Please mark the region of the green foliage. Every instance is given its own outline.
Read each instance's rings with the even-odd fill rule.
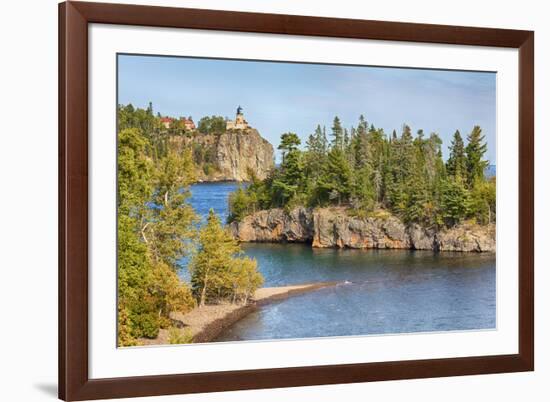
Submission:
[[[464,143],[461,136],[459,131],[457,129],[454,134],[452,142],[450,148],[450,155],[446,166],[447,174],[458,179],[464,179],[467,172],[466,160],[464,147]]]
[[[221,116],[206,116],[201,118],[198,124],[198,132],[205,134],[220,134],[225,133],[226,129],[226,123],[225,119]]]
[[[255,207],[256,203],[252,199],[255,195],[255,193],[246,191],[243,187],[239,187],[237,190],[230,194],[229,199],[229,213],[228,222],[240,221],[246,216],[254,212]]]
[[[244,257],[242,258],[233,258],[228,277],[231,286],[231,290],[233,294],[232,299],[233,303],[239,300],[244,304],[246,304],[255,291],[257,289],[263,284],[264,280],[262,275],[258,272],[256,259]]]
[[[450,156],[446,164],[442,159],[442,139],[435,133],[427,135],[420,129],[414,137],[410,127],[404,124],[400,137],[395,130],[388,139],[383,130],[368,124],[361,115],[357,127],[345,130],[338,116],[334,118],[331,134],[332,139],[329,146],[324,128],[319,125],[306,141],[306,150],[300,150],[300,140],[295,133],[283,133],[278,149],[282,150],[283,162],[269,177],[262,181],[255,180],[247,189],[241,188],[230,196],[230,221],[239,220],[258,210],[279,207],[290,209],[297,206],[320,207],[335,205],[345,206],[356,216],[369,216],[376,211],[385,210],[397,215],[407,222],[416,222],[427,226],[454,225],[466,219],[474,218],[481,224],[495,222],[495,189],[494,182],[487,181],[482,174],[488,162],[483,159],[486,149],[480,127],[476,127],[468,137],[468,144],[466,148],[459,132],[455,132],[450,148]]]
[[[349,201],[352,192],[353,180],[351,168],[343,150],[338,146],[336,141],[334,141],[335,144],[328,153],[326,170],[320,181],[319,185],[321,193],[327,194],[330,201],[339,205],[343,202]]]
[[[468,210],[469,193],[461,179],[449,178],[448,180],[444,181],[442,199],[441,203],[442,215],[446,223],[451,226],[460,222],[463,218],[467,216]]]
[[[301,142],[297,135],[293,133],[286,133],[281,136],[281,143],[278,148],[282,151],[283,162],[273,178],[272,186],[274,197],[278,202],[281,207],[290,202],[298,193],[304,184],[304,169],[302,161],[303,157],[302,153],[298,148]]]
[[[486,181],[476,180],[470,193],[469,206],[469,215],[481,224],[486,224],[495,222],[496,218],[496,182],[494,177]]]
[[[143,212],[145,202],[151,197],[154,188],[151,182],[154,167],[151,159],[147,156],[149,144],[148,140],[142,133],[140,129],[134,128],[119,131],[118,142],[118,195],[117,199],[118,203],[119,213],[127,214],[131,213],[135,215]]]
[[[467,182],[470,187],[471,188],[475,186],[476,182],[483,181],[484,177],[484,172],[488,165],[488,161],[483,159],[485,153],[487,149],[487,144],[483,142],[485,138],[482,134],[482,130],[479,126],[475,126],[468,137],[468,144],[465,150],[466,154]]]
[[[151,133],[160,128],[160,126],[158,118],[154,116],[152,104],[149,102],[149,107],[146,109],[135,108],[131,103],[125,106],[119,105],[117,109],[118,125],[118,132],[129,128],[142,130],[140,131],[144,133]]]
[[[152,282],[153,272],[146,246],[136,237],[137,222],[126,215],[119,215],[118,224],[118,301],[119,323],[119,346],[134,345],[136,339],[146,335],[148,323],[145,318],[141,318],[142,313],[152,313],[155,309],[155,302],[151,300],[148,288]]]
[[[141,336],[146,338],[153,339],[157,337],[159,332],[160,324],[158,315],[153,312],[144,312],[135,317],[138,319],[139,325],[141,329]]]
[[[201,229],[199,236],[199,247],[190,264],[192,290],[200,306],[223,299],[230,298],[234,301],[243,298],[245,303],[250,296],[263,281],[261,275],[257,272],[255,260],[237,256],[242,252],[238,243],[222,224],[211,208],[208,216],[207,223]]]
[[[289,132],[281,135],[281,140],[278,149],[283,151],[282,155],[284,162],[285,155],[293,151],[296,151],[301,143],[299,137],[294,133]]]
[[[334,148],[342,150],[344,149],[344,131],[340,120],[338,116],[335,116],[334,121],[333,119],[332,134],[332,140],[331,145],[334,150]]]
[[[153,338],[157,336],[159,329],[169,321],[169,313],[176,310],[185,312],[194,306],[195,302],[189,288],[177,275],[178,267],[176,261],[189,252],[189,239],[193,239],[197,218],[187,202],[188,193],[185,189],[193,180],[194,167],[191,152],[187,150],[180,154],[166,150],[159,152],[155,138],[155,118],[152,114],[152,105],[144,113],[141,109],[135,110],[130,106],[119,108],[119,127],[123,127],[118,134],[118,186],[117,191],[118,219],[118,342],[120,346],[137,345],[140,338]]]
[[[169,344],[187,344],[192,343],[193,337],[189,329],[187,328],[182,329],[175,327],[169,327]]]
[[[181,155],[171,152],[159,161],[155,177],[155,186],[156,190],[152,200],[158,207],[149,209],[150,218],[142,230],[144,238],[156,260],[175,267],[177,260],[184,256],[189,246],[188,239],[193,238],[195,224],[199,221],[194,211],[187,201],[190,194],[187,188],[194,180],[194,167],[190,150],[186,149]]]

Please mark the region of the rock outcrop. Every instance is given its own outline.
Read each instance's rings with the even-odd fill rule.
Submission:
[[[197,181],[250,181],[252,171],[258,179],[264,179],[274,167],[274,153],[272,145],[260,135],[256,129],[250,128],[244,130],[229,130],[222,134],[207,134],[195,133],[190,137],[170,137],[170,145],[180,151],[188,146],[192,146],[197,169]]]
[[[495,252],[495,225],[482,226],[465,224],[448,229],[439,230],[424,228],[416,224],[406,225],[398,218],[386,213],[376,217],[361,218],[348,215],[345,209],[315,209],[297,208],[287,213],[281,209],[264,210],[246,217],[240,222],[231,223],[230,228],[235,238],[245,242],[300,242],[311,243],[314,248],[347,248],[362,249],[366,248],[385,249],[410,249],[423,250]]]
[[[240,222],[232,222],[230,226],[233,235],[241,241],[248,242],[310,242],[313,236],[313,215],[311,210],[304,208],[297,208],[288,213],[281,209],[262,210],[252,215],[247,216]]]

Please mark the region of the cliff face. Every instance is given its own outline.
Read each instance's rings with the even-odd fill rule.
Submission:
[[[221,134],[202,134],[198,133],[191,137],[172,137],[169,144],[179,150],[191,145],[194,150],[194,158],[197,165],[197,180],[202,181],[247,181],[251,179],[249,172],[252,171],[260,179],[264,179],[274,167],[273,146],[260,135],[256,129],[249,128],[245,130],[231,130]]]
[[[347,216],[344,210],[332,209],[315,209],[297,208],[288,213],[280,209],[261,211],[247,217],[241,222],[233,222],[230,227],[235,238],[245,242],[311,242],[312,247],[327,248],[348,248],[361,249],[365,248],[388,249],[410,249],[425,250],[491,252],[495,252],[495,226],[460,225],[452,228],[438,231],[427,229],[415,224],[407,226],[396,217],[389,215],[379,218],[362,218]]]

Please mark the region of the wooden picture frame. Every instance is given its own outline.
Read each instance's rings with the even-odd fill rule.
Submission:
[[[129,397],[345,383],[525,371],[534,370],[534,84],[534,32],[527,31],[328,18],[113,4],[73,2],[59,4],[59,398],[67,400]],[[88,26],[92,23],[250,32],[330,37],[515,48],[519,50],[519,231],[519,354],[506,355],[284,368],[221,372],[98,379],[90,379],[88,373],[88,78]]]

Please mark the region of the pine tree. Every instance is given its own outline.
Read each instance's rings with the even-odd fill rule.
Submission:
[[[480,129],[476,128],[468,138],[469,142],[466,150],[459,131],[454,134],[447,163],[442,159],[441,138],[434,132],[427,137],[421,128],[413,139],[411,127],[404,125],[400,137],[394,129],[391,136],[387,137],[382,129],[378,129],[371,123],[369,127],[361,115],[356,129],[352,127],[349,139],[338,117],[333,122],[331,144],[327,152],[326,130],[319,125],[307,140],[305,152],[300,151],[298,140],[291,136],[282,139],[280,147],[285,156],[283,164],[259,185],[251,185],[244,194],[243,200],[254,199],[253,203],[263,208],[278,207],[292,208],[299,205],[318,206],[329,204],[345,205],[364,212],[378,208],[385,208],[407,222],[416,222],[426,225],[454,225],[467,218],[474,218],[481,223],[493,223],[495,211],[494,186],[483,178],[482,173],[487,162],[482,159],[486,149]]]
[[[423,138],[423,131],[418,129],[418,134],[414,141],[414,159],[412,172],[407,181],[408,204],[405,213],[405,220],[409,222],[424,222],[428,219],[427,210],[427,206],[429,198],[428,189],[429,184],[426,169],[425,141]]]
[[[466,160],[464,147],[464,143],[459,131],[457,129],[454,134],[453,139],[449,148],[450,152],[446,167],[447,174],[454,177],[458,180],[462,180],[466,179],[466,174],[467,170],[466,165]]]
[[[465,218],[468,212],[469,194],[467,189],[462,181],[454,177],[450,177],[443,183],[442,206],[442,215],[448,225],[451,226],[455,225]]]
[[[326,166],[323,170],[323,174],[319,179],[319,197],[335,201],[339,204],[344,201],[348,201],[352,191],[352,173],[349,161],[344,151],[344,131],[339,119],[336,115],[333,122],[331,147],[328,153]]]
[[[487,145],[484,141],[485,137],[482,135],[482,131],[479,126],[475,126],[468,137],[468,144],[465,150],[466,155],[467,183],[471,189],[477,181],[483,181],[484,177],[484,172],[488,165],[488,161],[483,159],[487,149]]]
[[[298,149],[298,148],[301,143],[301,141],[298,136],[294,133],[289,132],[281,135],[281,140],[278,149],[282,151],[282,157],[283,165],[285,160],[285,156],[289,153]]]
[[[285,205],[289,200],[296,196],[298,192],[304,185],[304,171],[302,159],[302,153],[298,148],[301,142],[298,136],[293,133],[286,133],[281,136],[281,142],[278,148],[283,151],[283,161],[278,172],[275,176],[273,182],[273,188],[277,198],[280,200],[281,205]]]
[[[360,115],[359,122],[354,139],[351,145],[351,152],[353,155],[354,164],[353,165],[354,169],[359,170],[368,163],[369,156],[368,151],[368,138],[367,123],[365,120],[363,115]]]
[[[327,162],[327,167],[322,178],[320,180],[320,186],[325,194],[330,200],[337,201],[338,205],[345,201],[348,201],[352,192],[353,180],[352,172],[348,160],[341,148],[334,146],[331,149],[328,155]]]
[[[320,125],[318,125],[314,133],[310,135],[306,143],[306,152],[304,156],[304,177],[307,177],[305,184],[310,199],[309,203],[313,205],[320,205],[322,201],[318,189],[319,185],[319,181],[327,165],[327,142],[322,129]]]
[[[331,143],[331,147],[334,148],[338,148],[343,151],[344,141],[344,131],[341,124],[340,119],[336,115],[333,121],[332,132],[332,136],[333,138]]]

